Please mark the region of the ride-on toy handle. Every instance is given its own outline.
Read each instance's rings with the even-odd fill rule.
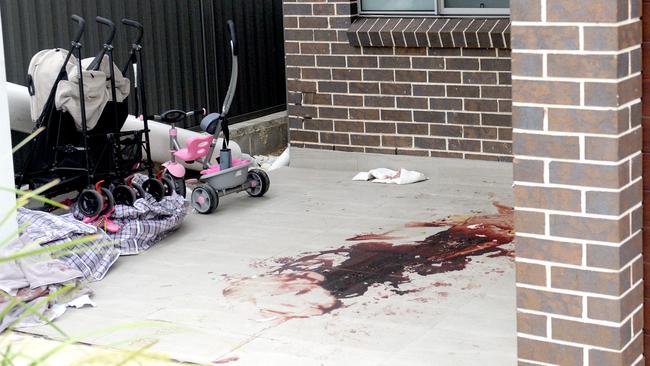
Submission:
[[[227,23],[228,27],[228,31],[230,35],[231,39],[231,57],[232,61],[231,68],[231,75],[229,84],[228,88],[222,107],[221,116],[224,121],[228,114],[233,100],[237,85],[238,73],[238,53],[239,49],[236,34],[234,22],[232,20],[228,20]],[[224,130],[226,130],[228,126],[224,126]]]
[[[186,118],[194,115],[198,115],[205,116],[207,112],[206,108],[202,108],[202,109],[190,111],[174,110],[176,109],[166,111],[159,115],[149,116],[148,118],[159,122],[176,123],[183,122]]]
[[[238,56],[239,51],[237,39],[236,34],[235,25],[233,21],[232,20],[228,20],[227,22],[229,35],[231,40],[231,44],[233,55]]]
[[[133,43],[133,44],[137,45],[141,44],[144,31],[144,29],[143,25],[136,21],[125,18],[124,19],[123,17],[122,22],[124,25],[138,29],[138,34]]]
[[[71,17],[72,21],[76,22],[77,24],[77,28],[75,33],[73,37],[73,43],[77,43],[80,41],[85,29],[85,20],[81,17],[77,15],[72,15]]]

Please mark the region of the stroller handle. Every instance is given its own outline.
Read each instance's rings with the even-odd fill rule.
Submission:
[[[80,41],[85,29],[85,20],[81,17],[80,16],[75,14],[71,16],[72,21],[77,23],[77,28],[75,33],[73,37],[73,41],[74,43],[78,43]]]
[[[99,16],[98,16],[94,19],[96,19],[97,23],[99,23],[107,26],[110,27],[110,32],[105,42],[106,45],[111,45],[113,41],[116,31],[116,27],[114,23],[110,20],[106,18]]]
[[[143,37],[144,29],[143,25],[136,21],[125,18],[122,18],[122,23],[127,26],[137,28],[138,30],[138,35],[133,43],[133,44],[140,45]]]
[[[112,48],[112,44],[116,31],[116,27],[114,23],[110,20],[100,16],[98,16],[94,19],[100,24],[110,27],[110,31],[109,35],[105,41],[104,46],[95,57],[91,63],[87,68],[87,70],[99,70],[104,57],[106,54],[108,49]]]
[[[231,45],[232,47],[232,51],[235,56],[238,56],[239,50],[236,33],[235,26],[234,22],[232,20],[228,20],[227,22],[229,35],[232,43]]]

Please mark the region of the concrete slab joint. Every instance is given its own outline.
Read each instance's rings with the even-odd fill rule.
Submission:
[[[517,271],[518,355],[521,365],[643,365],[644,332],[643,327],[643,248],[641,92],[641,0],[512,0],[512,25],[513,141],[517,244]]]

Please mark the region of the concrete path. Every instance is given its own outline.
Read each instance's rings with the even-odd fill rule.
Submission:
[[[140,256],[122,257],[103,281],[92,284],[97,307],[69,311],[55,323],[72,335],[85,334],[84,342],[128,348],[155,343],[152,349],[182,361],[239,365],[504,365],[516,363],[514,258],[492,253],[470,258],[464,269],[424,275],[411,272],[407,263],[397,288],[390,287],[398,275],[389,273],[385,278],[368,275],[368,267],[357,271],[350,265],[351,246],[379,241],[394,244],[413,244],[447,228],[406,224],[437,220],[453,215],[496,213],[494,202],[512,205],[511,164],[440,160],[440,174],[425,182],[402,187],[350,181],[355,172],[283,168],[271,174],[272,186],[266,197],[257,200],[241,194],[223,198],[217,211],[207,217],[191,212],[180,230]],[[350,271],[351,276],[335,277],[348,287],[350,278],[360,274],[359,290],[349,291],[328,281],[342,271]],[[292,270],[277,271],[283,266],[315,271],[310,275],[291,278]],[[106,334],[101,329],[123,323],[138,323],[137,326]],[[371,240],[345,240],[364,233],[389,233]],[[29,332],[57,337],[50,328],[29,328]],[[344,247],[337,253],[321,253],[326,250]],[[362,265],[367,256],[352,265]],[[333,287],[342,293],[335,297]]]

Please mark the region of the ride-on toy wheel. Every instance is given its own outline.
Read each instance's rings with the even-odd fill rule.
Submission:
[[[115,202],[114,198],[110,190],[106,188],[102,187],[100,189],[103,201],[103,208],[100,213],[100,214],[104,214],[108,213],[114,208]]]
[[[132,182],[131,185],[136,194],[137,198],[143,198],[143,200],[146,196],[145,193],[146,193],[145,191],[140,184]]]
[[[79,195],[77,199],[77,206],[80,212],[85,216],[90,217],[94,217],[98,215],[102,210],[104,204],[103,199],[99,192],[93,189],[84,189]]]
[[[112,191],[113,196],[116,204],[132,206],[137,198],[136,191],[132,188],[126,185],[117,185]]]
[[[186,197],[186,183],[184,178],[183,177],[179,178],[174,176],[167,172],[164,175],[164,177],[170,180],[173,184],[173,188],[175,192],[184,198]]]
[[[165,188],[163,184],[160,180],[154,178],[150,178],[143,183],[142,187],[144,191],[152,195],[156,201],[160,201],[164,196],[165,192]]]
[[[160,179],[160,180],[163,184],[164,188],[164,195],[167,196],[171,196],[175,190],[174,184],[173,180],[166,175],[163,175]]]
[[[270,186],[270,179],[266,173],[266,172],[260,169],[253,169],[248,172],[248,180],[251,184],[251,187],[246,190],[248,194],[253,197],[262,197],[268,190]]]
[[[191,197],[191,201],[192,205],[199,213],[203,214],[207,214],[211,213],[215,209],[216,209],[219,203],[219,197],[216,191],[210,186],[206,184],[202,184],[193,189]]]

